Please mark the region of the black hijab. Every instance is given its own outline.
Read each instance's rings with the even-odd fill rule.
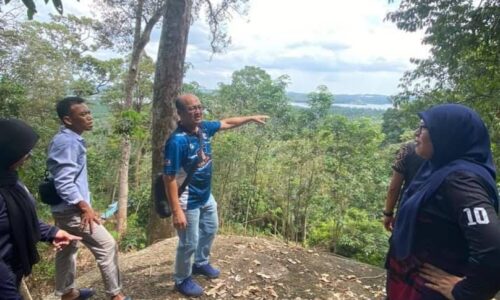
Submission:
[[[6,203],[8,217],[10,225],[10,232],[15,251],[15,256],[24,275],[29,275],[33,265],[39,261],[39,255],[36,248],[36,244],[40,239],[40,230],[35,208],[34,203],[31,196],[24,186],[18,183],[18,175],[16,170],[9,170],[11,166],[25,156],[34,146],[38,140],[38,136],[31,127],[19,120],[11,119],[0,119],[0,196]]]
[[[493,207],[498,213],[498,193],[496,189],[496,171],[491,154],[489,134],[485,125],[477,113],[465,106],[456,104],[445,104],[435,106],[419,114],[429,131],[434,151],[432,158],[424,163],[417,174],[403,197],[391,240],[396,258],[403,259],[411,255],[413,244],[413,239],[416,229],[416,219],[420,208],[425,202],[430,200],[448,175],[457,171],[466,171],[474,173],[484,180]]]

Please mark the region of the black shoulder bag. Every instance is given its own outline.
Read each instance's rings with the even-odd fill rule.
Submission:
[[[38,186],[39,195],[42,202],[49,205],[57,205],[63,202],[63,199],[59,196],[55,187],[54,177],[49,177],[49,173],[48,170],[45,170],[44,178],[42,182]],[[73,182],[76,182],[77,178],[79,177],[85,166],[85,164],[75,177]]]
[[[158,173],[155,178],[154,185],[154,199],[155,209],[160,218],[166,218],[171,217],[172,213],[169,202],[167,196],[165,192],[165,187],[163,179],[163,173]],[[185,190],[189,183],[197,167],[197,163],[194,163],[181,186],[178,189],[178,197],[180,197]]]

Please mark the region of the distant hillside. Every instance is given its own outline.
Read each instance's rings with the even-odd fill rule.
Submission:
[[[391,101],[389,100],[389,96],[384,95],[372,94],[354,94],[350,95],[344,94],[334,94],[334,103],[339,104],[346,104],[365,105],[369,104],[384,105],[391,104]],[[292,102],[308,102],[308,94],[304,93],[288,92],[287,95]]]

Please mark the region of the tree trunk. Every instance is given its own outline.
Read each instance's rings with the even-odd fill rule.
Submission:
[[[20,289],[20,293],[22,297],[22,299],[27,300],[33,300],[33,299],[27,286],[24,279],[21,280]]]
[[[122,236],[126,231],[127,225],[128,192],[129,190],[128,180],[129,176],[129,168],[131,148],[131,142],[129,134],[122,136],[122,148],[119,177],[120,175],[119,184],[118,203],[117,222],[116,229],[118,234],[120,240]],[[123,109],[126,110],[130,109],[132,105],[133,90],[136,84],[136,80],[138,72],[138,66],[142,52],[142,50],[137,49],[140,37],[141,29],[142,13],[144,0],[138,0],[138,9],[135,16],[134,43],[133,42],[132,56],[124,86],[125,91],[125,101]]]
[[[166,11],[164,15],[155,75],[152,117],[152,178],[158,173],[162,171],[163,165],[163,152],[165,140],[173,131],[176,125],[176,120],[174,114],[174,100],[181,90],[184,71],[184,66],[189,30],[191,22],[191,16],[192,0],[168,0]],[[149,222],[148,227],[148,242],[152,243],[160,239],[174,236],[175,232],[172,225],[171,219],[160,219],[157,215],[154,209],[154,205],[151,205]]]
[[[144,140],[141,140],[138,146],[138,148],[136,153],[135,164],[134,187],[136,190],[140,189],[141,185],[141,173],[142,169],[141,168],[143,156],[144,146]]]
[[[127,219],[128,197],[129,186],[128,185],[129,166],[131,150],[131,143],[129,135],[123,137],[122,144],[122,154],[120,166],[119,177],[118,209],[117,216],[117,229],[120,239],[126,231],[127,227]]]
[[[142,28],[142,24],[144,0],[138,0],[137,9],[135,13],[135,17],[134,38],[130,64],[124,86],[125,98],[124,110],[132,109],[133,97],[133,92],[137,82],[139,63],[145,47],[150,39],[151,32],[154,26],[159,20],[164,11],[164,7],[158,9],[146,24],[143,32],[141,34]],[[130,163],[131,145],[130,136],[128,135],[122,137],[123,148],[122,149],[122,157],[120,169],[119,203],[119,207],[117,219],[117,230],[120,237],[125,233],[127,225],[127,214],[129,183],[128,184],[129,174],[128,168]],[[140,111],[140,106],[135,110]]]

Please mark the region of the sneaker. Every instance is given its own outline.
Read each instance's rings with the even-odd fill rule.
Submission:
[[[175,288],[182,294],[189,297],[197,297],[202,295],[203,293],[203,288],[196,282],[191,278],[193,277],[188,277],[183,281],[179,284],[175,283]]]
[[[78,298],[75,299],[79,300],[84,300],[89,299],[95,295],[95,290],[92,288],[81,288],[79,289],[78,290],[79,294]]]
[[[193,264],[192,271],[193,274],[198,274],[206,276],[210,278],[215,278],[219,277],[220,273],[221,272],[217,269],[213,268],[210,264],[206,264],[199,266],[198,266],[195,264]]]

